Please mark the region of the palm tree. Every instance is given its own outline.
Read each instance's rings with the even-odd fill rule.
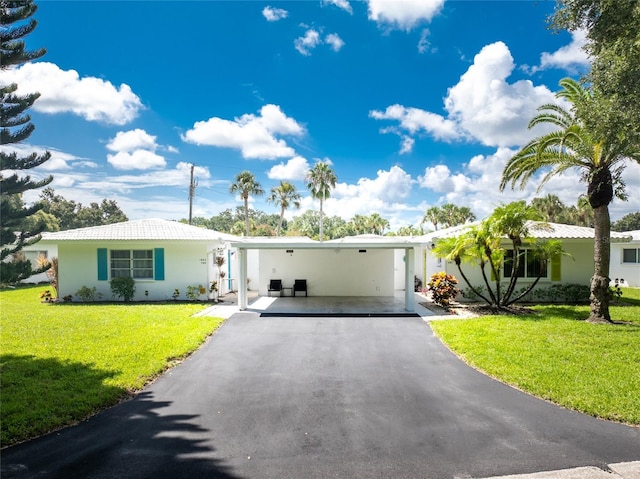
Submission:
[[[326,198],[330,197],[331,189],[335,187],[337,180],[335,173],[331,167],[329,162],[318,161],[313,168],[308,171],[306,176],[307,186],[313,198],[319,199],[320,203],[320,209],[319,236],[321,242],[323,239],[323,204]]]
[[[374,234],[383,235],[385,229],[389,228],[389,221],[381,216],[380,214],[376,213],[372,213],[367,219],[367,226],[371,233]]]
[[[248,201],[249,195],[260,196],[265,193],[259,182],[258,183],[254,176],[251,172],[244,170],[236,176],[235,182],[230,185],[229,189],[230,193],[239,193],[244,202],[244,212],[245,218],[246,236],[250,236],[250,227],[248,207]]]
[[[546,196],[533,198],[530,205],[537,210],[541,215],[543,220],[556,223],[560,223],[564,212],[566,212],[567,208],[562,202],[557,195],[551,194],[547,194]]]
[[[438,225],[443,217],[441,208],[434,206],[426,210],[423,220],[423,223],[430,222],[433,224],[436,231],[438,230]]]
[[[450,203],[446,203],[440,209],[440,218],[442,225],[448,228],[454,226],[461,225],[469,221],[475,221],[476,217],[468,207],[460,207]]]
[[[559,82],[563,89],[555,96],[571,103],[571,110],[555,104],[545,104],[538,108],[539,113],[530,121],[529,128],[542,124],[551,124],[559,129],[533,139],[518,152],[505,166],[500,186],[501,191],[510,183],[513,189],[518,182],[521,189],[538,170],[548,170],[542,180],[538,190],[552,177],[571,169],[578,168],[587,184],[587,196],[594,213],[594,274],[591,279],[590,309],[589,322],[610,322],[609,304],[610,228],[609,204],[615,196],[625,200],[624,185],[620,178],[625,160],[629,159],[640,162],[640,146],[624,137],[616,142],[596,137],[575,114],[576,107],[587,105],[595,109],[603,101],[573,79],[565,78]]]
[[[280,236],[285,210],[292,205],[298,210],[300,207],[300,203],[301,195],[296,191],[296,187],[292,183],[285,181],[280,181],[279,185],[271,189],[270,194],[267,201],[281,207],[281,209],[279,221],[277,229],[277,236]]]

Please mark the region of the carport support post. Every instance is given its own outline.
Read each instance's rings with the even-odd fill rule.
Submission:
[[[239,310],[246,310],[248,305],[247,294],[248,283],[247,280],[247,249],[243,248],[238,248],[239,272],[238,297],[238,304]]]
[[[414,248],[406,248],[405,251],[405,310],[409,312],[415,312],[414,299],[414,278],[415,274],[414,255]]]

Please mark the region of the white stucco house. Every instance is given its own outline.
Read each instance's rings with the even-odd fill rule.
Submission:
[[[136,282],[135,300],[165,300],[170,299],[177,288],[184,300],[187,286],[204,285],[207,289],[211,282],[218,279],[218,268],[213,261],[217,255],[226,258],[224,288],[234,287],[233,282],[237,276],[237,253],[228,247],[228,243],[239,237],[181,223],[158,219],[146,219],[43,234],[41,241],[33,246],[47,251],[56,246],[59,266],[58,285],[60,297],[73,296],[82,286],[95,287],[105,300],[111,300],[110,279],[120,276],[131,276]]]
[[[610,276],[613,284],[620,284],[621,286],[640,287],[640,230],[636,230],[622,233],[631,237],[631,241],[627,243],[611,243],[611,249]]]
[[[32,257],[45,252],[48,257],[59,256],[59,296],[75,295],[82,286],[95,287],[105,300],[112,299],[109,280],[118,276],[132,276],[136,282],[135,300],[168,300],[177,288],[184,300],[187,286],[208,285],[219,278],[214,259],[222,255],[226,260],[220,292],[237,291],[239,309],[247,309],[248,290],[257,290],[260,296],[269,296],[268,286],[271,279],[280,279],[284,288],[282,294],[291,296],[294,280],[306,280],[308,296],[395,296],[398,291],[404,291],[405,309],[414,311],[414,277],[418,277],[424,286],[432,274],[442,271],[458,276],[456,264],[435,257],[431,250],[439,240],[460,235],[470,224],[433,232],[419,237],[387,237],[375,235],[363,235],[319,242],[305,237],[240,237],[167,220],[147,219],[45,234],[40,242],[30,248]],[[588,284],[593,273],[593,229],[559,224],[532,222],[531,229],[533,237],[561,239],[568,255],[553,260],[543,275],[540,286],[562,283]],[[612,277],[624,278],[626,285],[637,285],[640,256],[640,238],[629,233],[612,233]],[[466,265],[465,272],[474,285],[483,284],[479,268]],[[521,285],[535,279],[525,264]]]
[[[528,225],[532,237],[538,239],[557,239],[562,241],[563,247],[567,255],[558,256],[551,261],[538,284],[541,288],[552,284],[565,283],[589,285],[594,269],[593,253],[594,249],[594,232],[593,228],[553,223],[530,221]],[[424,282],[428,282],[431,275],[438,272],[443,271],[458,277],[460,272],[454,262],[438,258],[432,253],[433,247],[443,238],[457,237],[475,223],[436,231],[414,239],[421,244],[416,249],[416,274]],[[479,267],[475,267],[469,264],[463,265],[463,269],[473,285],[480,285],[484,284]],[[611,232],[612,254],[615,247],[627,248],[631,237],[628,233]],[[538,272],[527,271],[527,260],[523,266],[522,275],[519,279],[519,284],[523,286],[535,280]],[[510,243],[506,238],[503,246],[507,247]],[[510,271],[506,278],[501,278],[507,281],[510,275]]]

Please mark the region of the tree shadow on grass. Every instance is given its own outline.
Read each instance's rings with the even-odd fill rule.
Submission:
[[[78,362],[64,361],[54,358],[38,358],[32,355],[5,354],[0,356],[0,370],[2,374],[2,422],[0,428],[3,447],[26,440],[84,419],[103,408],[114,404],[128,395],[125,389],[105,384],[105,380],[113,377],[119,372],[100,370]]]
[[[168,414],[162,410],[171,406],[171,402],[155,400],[151,392],[146,391],[71,427],[64,428],[29,441],[2,449],[0,474],[1,478],[66,478],[75,477],[90,478],[125,477],[129,479],[144,478],[196,478],[200,477],[230,479],[236,477],[215,457],[208,430],[199,425],[198,415]],[[79,420],[64,416],[64,412],[75,409],[76,402],[82,402],[83,393],[89,389],[99,390],[114,403],[126,393],[123,389],[103,385],[104,380],[113,376],[116,372],[97,370],[82,364],[62,362],[51,358],[43,359],[26,356],[1,356],[3,369],[2,384],[3,433],[8,435],[17,428],[24,427],[31,421],[47,424],[46,415],[59,416],[49,430]],[[23,391],[15,375],[21,373],[32,376],[31,380],[39,384]],[[52,388],[75,390],[66,397],[57,391],[53,396],[48,390]],[[94,406],[90,406],[82,417],[86,417],[98,409]],[[43,432],[32,429],[28,435],[33,436]],[[12,371],[8,379],[4,374],[7,370]],[[55,400],[60,403],[45,406]]]

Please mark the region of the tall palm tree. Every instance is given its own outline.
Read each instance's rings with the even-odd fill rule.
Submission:
[[[230,185],[229,189],[230,193],[239,193],[244,203],[245,224],[246,230],[246,236],[250,236],[250,225],[248,207],[248,199],[250,195],[256,196],[260,196],[264,194],[264,191],[259,183],[251,172],[245,170],[239,173],[236,177],[235,182]]]
[[[555,104],[545,104],[538,108],[539,113],[530,121],[529,128],[545,123],[555,126],[557,130],[535,138],[522,148],[505,166],[500,186],[501,191],[510,183],[513,189],[518,182],[521,189],[538,170],[548,170],[542,179],[539,189],[552,177],[571,169],[578,168],[587,184],[587,196],[594,213],[594,274],[591,279],[590,312],[588,322],[610,322],[609,304],[610,228],[609,204],[615,195],[624,200],[624,183],[619,179],[626,160],[640,161],[640,145],[624,138],[616,142],[596,137],[575,114],[576,107],[587,105],[595,109],[603,101],[573,79],[565,78],[559,82],[563,89],[555,95],[569,102],[571,110]]]
[[[279,185],[271,189],[270,194],[267,199],[267,201],[281,207],[281,209],[279,221],[277,229],[277,235],[280,237],[284,214],[287,208],[293,205],[296,209],[300,209],[300,203],[301,195],[296,191],[296,187],[292,183],[285,181],[280,181]]]
[[[319,199],[320,205],[319,237],[321,242],[323,239],[323,204],[326,198],[330,197],[331,189],[335,187],[337,181],[337,177],[331,167],[329,162],[318,161],[313,168],[308,171],[306,176],[307,186],[313,198]]]

